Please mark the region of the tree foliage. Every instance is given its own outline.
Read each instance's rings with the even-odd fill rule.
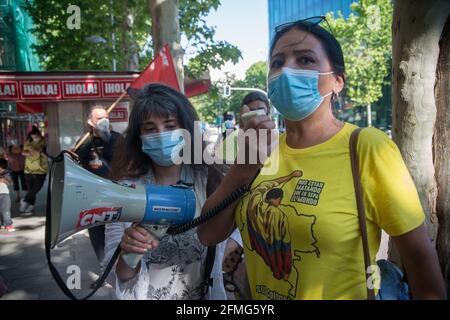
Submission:
[[[123,31],[128,19],[133,19],[131,32],[134,40],[134,45],[138,46],[142,55],[149,55],[144,49],[146,45],[151,24],[148,15],[148,10],[136,10],[147,5],[145,0],[112,1],[114,6],[110,7],[110,0],[79,0],[76,4],[80,9],[80,29],[70,29],[66,23],[72,14],[66,11],[73,1],[69,0],[27,0],[24,6],[34,22],[34,27],[33,31],[37,39],[37,43],[34,47],[46,70],[111,70],[113,56],[118,62],[118,69],[123,70],[126,58],[121,46],[127,36]],[[86,40],[93,36],[102,37],[107,42],[93,43]],[[114,30],[116,48],[115,53],[112,48],[112,34]],[[114,17],[114,25],[112,25],[110,18],[111,11]],[[124,10],[124,5],[128,5],[129,10]],[[129,17],[125,16],[128,11]]]
[[[133,53],[138,55],[140,70],[149,62],[153,55],[151,36],[151,22],[147,0],[77,0],[76,5],[80,7],[81,15],[81,29],[69,29],[66,24],[71,14],[66,12],[70,4],[74,4],[72,0],[34,0],[25,2],[24,7],[33,19],[35,27],[34,32],[38,41],[34,47],[46,70],[111,70],[111,62],[114,57],[118,61],[117,70],[126,70],[129,65],[127,62]],[[218,68],[228,61],[235,63],[240,59],[241,54],[238,48],[224,41],[215,40],[215,28],[206,25],[205,18],[212,9],[216,10],[220,5],[220,0],[180,0],[180,24],[182,35],[188,40],[188,48],[196,48],[190,55],[187,73],[192,76],[199,75],[210,67]],[[103,43],[93,43],[86,40],[93,35],[107,40]],[[112,35],[114,31],[116,50],[112,50]],[[110,24],[111,11],[114,17],[114,25]]]
[[[197,109],[202,119],[210,123],[214,122],[216,117],[221,115],[226,111],[233,111],[239,118],[239,114],[241,103],[245,95],[249,93],[249,91],[232,91],[231,97],[223,97],[223,87],[226,85],[233,87],[257,88],[266,91],[266,84],[268,67],[266,61],[259,61],[250,66],[246,71],[244,79],[241,80],[236,78],[235,74],[226,73],[224,78],[215,82],[211,90],[206,94],[192,99],[194,105]]]
[[[218,10],[221,0],[180,0],[180,26],[183,32],[183,36],[187,38],[188,42],[187,48],[185,48],[188,52],[188,56],[194,56],[189,61],[187,67],[187,74],[193,77],[197,77],[209,68],[219,68],[229,61],[233,63],[237,63],[241,57],[241,53],[237,47],[225,41],[215,40],[215,28],[207,25],[205,19],[211,10]]]
[[[377,101],[382,95],[382,87],[386,82],[386,78],[390,72],[391,60],[392,37],[391,29],[393,9],[391,0],[362,0],[357,2],[352,3],[351,7],[353,11],[346,20],[340,12],[335,19],[331,13],[327,15],[327,19],[330,24],[332,31],[342,46],[346,68],[346,97],[352,101],[355,105],[366,105]]]

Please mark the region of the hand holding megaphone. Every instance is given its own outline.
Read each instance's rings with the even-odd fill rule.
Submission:
[[[262,109],[259,109],[251,111],[247,105],[244,105],[242,108],[241,113],[241,117],[242,123],[244,126],[245,127],[251,118],[255,117],[256,116],[261,116],[266,115],[266,111]]]
[[[134,225],[126,229],[122,238],[121,248],[124,253],[128,253],[145,254],[148,250],[153,249],[157,247],[159,243],[159,241],[149,233],[146,229],[139,225]]]
[[[130,267],[134,269],[138,264],[143,255],[149,250],[156,248],[159,244],[159,240],[142,226],[134,224],[134,225],[126,229],[122,238],[121,244],[122,254],[122,258]]]
[[[276,125],[269,115],[266,114],[264,110],[260,109],[251,111],[247,105],[244,105],[241,109],[241,115],[243,124],[245,123],[243,130],[238,133],[238,144],[244,143],[245,148],[239,149],[237,159],[239,165],[245,166],[244,171],[252,172],[251,176],[254,176],[261,166],[270,155],[271,151],[277,146],[277,135],[275,131]],[[253,135],[247,135],[247,132],[250,132],[253,131]],[[252,158],[257,160],[256,162],[251,160]]]

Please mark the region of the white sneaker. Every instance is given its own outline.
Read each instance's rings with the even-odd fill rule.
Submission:
[[[22,199],[21,201],[20,199],[20,204],[19,211],[23,213],[24,212],[26,211],[28,206],[30,206],[30,204],[29,204]]]

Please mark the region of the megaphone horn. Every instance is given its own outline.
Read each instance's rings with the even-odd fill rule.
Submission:
[[[77,232],[90,227],[115,222],[131,222],[158,225],[166,225],[179,224],[190,221],[194,218],[196,211],[196,200],[193,189],[173,186],[143,185],[125,186],[95,175],[77,164],[65,153],[63,160],[55,163],[52,167],[50,186],[51,198],[51,247],[53,248],[63,240]]]

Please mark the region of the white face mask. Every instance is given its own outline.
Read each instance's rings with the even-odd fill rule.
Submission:
[[[109,119],[105,118],[101,118],[103,119],[98,120],[96,124],[96,129],[103,132],[109,132],[110,128],[110,124]]]

